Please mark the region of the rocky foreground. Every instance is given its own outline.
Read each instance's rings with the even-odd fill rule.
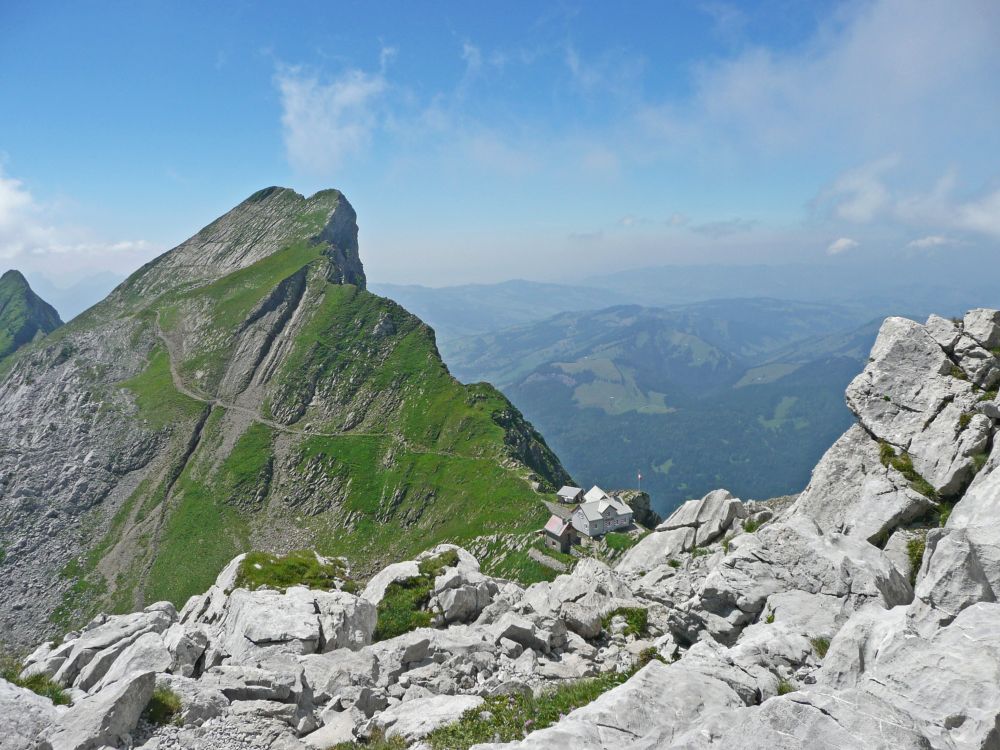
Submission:
[[[358,594],[336,581],[325,587],[253,588],[246,559],[236,558],[205,594],[191,598],[179,613],[167,603],[131,615],[97,618],[80,632],[43,645],[27,659],[21,678],[44,674],[67,688],[73,706],[59,706],[16,685],[0,681],[0,732],[5,748],[322,748],[384,736],[415,747],[447,747],[440,729],[458,720],[490,722],[493,697],[545,690],[596,675],[639,670],[618,686],[544,728],[525,726],[515,741],[474,745],[478,748],[650,749],[655,748],[1000,748],[1000,456],[992,441],[1000,415],[995,387],[1000,380],[1000,312],[976,309],[959,322],[933,317],[924,325],[892,317],[883,326],[866,369],[848,386],[847,401],[859,420],[818,463],[809,487],[791,503],[743,503],[721,489],[683,506],[628,552],[614,570],[594,560],[581,560],[570,574],[528,587],[483,575],[471,554],[447,544],[384,569]],[[423,627],[396,634],[391,617],[393,600],[426,585]],[[170,723],[153,723],[146,705],[166,688],[180,703]]]

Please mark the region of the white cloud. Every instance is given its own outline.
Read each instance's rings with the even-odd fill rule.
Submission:
[[[714,154],[722,147],[739,153],[803,151],[858,153],[892,143],[902,152],[940,151],[949,145],[940,133],[958,128],[984,133],[1000,112],[1000,99],[995,94],[995,77],[1000,69],[997,39],[1000,34],[1000,5],[992,0],[879,0],[843,4],[808,41],[783,51],[752,45],[733,57],[705,62],[694,69],[694,95],[688,102],[669,102],[645,108],[640,118],[648,129],[683,152],[694,144]]]
[[[283,68],[275,78],[281,95],[285,147],[291,164],[300,171],[317,174],[328,174],[340,167],[346,159],[359,153],[367,147],[378,124],[375,105],[388,86],[383,72],[372,74],[356,69],[347,71],[327,82],[321,81],[318,76],[297,67]],[[383,49],[382,60],[384,65],[393,55]]]
[[[882,179],[883,175],[898,163],[898,157],[888,156],[847,172],[840,176],[823,196],[834,203],[834,212],[839,218],[858,223],[870,222],[886,209],[890,202],[890,194]]]
[[[841,237],[830,244],[827,249],[827,253],[831,255],[836,255],[858,247],[859,243],[851,238]]]
[[[160,249],[146,240],[106,241],[94,237],[92,231],[60,222],[54,210],[36,200],[22,181],[6,175],[0,167],[0,261],[6,267],[39,271],[53,278],[105,270],[130,272],[137,265],[153,257]]]
[[[907,247],[920,249],[924,249],[950,245],[958,244],[958,241],[942,235],[930,235],[908,242]]]

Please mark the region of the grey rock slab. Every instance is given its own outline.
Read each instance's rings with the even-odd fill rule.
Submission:
[[[962,333],[962,329],[960,325],[949,319],[932,314],[928,318],[924,326],[925,330],[938,345],[948,353],[952,352]]]
[[[949,625],[936,631],[931,638],[922,638],[906,631],[882,643],[858,687],[918,721],[934,747],[947,747],[949,742],[960,748],[989,747],[997,742],[997,727],[1000,720],[1000,627],[1000,603],[978,603],[963,609]]]
[[[128,739],[138,723],[139,718],[152,696],[155,683],[154,672],[130,674],[118,682],[113,683],[97,693],[75,704],[58,718],[54,724],[45,732],[39,744],[39,750],[92,750],[110,745],[115,747]]]
[[[36,739],[42,731],[56,721],[60,713],[50,700],[0,678],[0,746],[5,750],[28,750],[36,747]]]
[[[926,536],[925,551],[915,590],[915,600],[910,610],[910,615],[918,630],[930,634],[934,629],[950,624],[963,609],[979,602],[995,602],[996,598],[965,531],[961,529],[932,529]]]
[[[737,519],[745,518],[747,513],[743,503],[726,490],[719,489],[708,493],[700,499],[687,501],[664,521],[656,527],[656,531],[670,531],[688,527],[695,529],[695,545],[704,546],[722,537]]]
[[[122,679],[130,673],[161,672],[166,672],[172,663],[172,659],[160,635],[156,633],[150,632],[140,636],[117,657],[106,673],[96,685],[93,690],[102,690],[109,685]]]
[[[707,576],[694,597],[684,606],[688,617],[687,636],[703,627],[719,640],[730,644],[744,626],[759,616],[768,597],[782,592],[796,590],[846,599],[853,610],[875,600],[887,607],[908,603],[912,598],[912,589],[881,551],[862,540],[837,534],[822,534],[817,527],[805,519],[795,519],[785,523],[772,523],[752,534],[737,536],[730,545],[730,551]]]
[[[921,431],[926,420],[941,409],[944,404],[960,395],[971,393],[971,383],[951,376],[952,362],[943,350],[921,325],[903,318],[891,317],[884,320],[864,371],[853,379],[846,391],[848,405],[869,433],[896,446],[907,447],[914,435]]]
[[[496,750],[503,748],[522,750],[606,750],[610,748],[630,748],[648,735],[656,741],[650,746],[662,747],[707,716],[745,704],[726,682],[688,668],[681,661],[669,666],[654,660],[623,684],[605,693],[589,704],[573,711],[555,725],[532,733],[522,741],[509,743],[487,743],[473,746],[474,750]]]
[[[979,564],[995,596],[1000,590],[1000,494],[1000,472],[996,469],[1000,461],[1000,440],[994,446],[990,457],[983,469],[975,478],[960,501],[956,504],[949,517],[946,528],[964,530],[968,542],[974,551]]]
[[[994,309],[978,308],[966,313],[963,320],[963,331],[973,338],[984,348],[990,349],[1000,346],[1000,311]]]
[[[318,612],[322,639],[322,652],[345,648],[355,650],[370,644],[377,620],[376,606],[365,599],[343,591],[311,592]]]
[[[180,698],[181,707],[178,719],[183,726],[200,726],[206,722],[225,713],[230,704],[229,699],[219,690],[208,686],[195,679],[172,674],[161,674],[156,676],[156,687],[169,689]]]
[[[757,750],[763,747],[787,750],[811,750],[815,748],[836,748],[840,750],[930,750],[933,746],[913,718],[868,694],[855,691],[831,694],[817,688],[771,698],[758,707],[744,709],[730,716],[731,727],[707,747],[731,750]],[[676,750],[686,745],[671,745]]]
[[[984,389],[990,389],[1000,381],[1000,367],[995,356],[984,348],[970,336],[962,335],[956,344],[954,350],[954,356],[960,367],[968,376],[971,382]]]
[[[483,706],[484,700],[481,696],[467,695],[436,696],[414,699],[392,706],[374,717],[373,726],[383,729],[387,737],[400,736],[409,743],[423,738],[439,727],[455,722],[467,711]]]
[[[236,589],[230,594],[219,626],[220,636],[218,647],[235,659],[252,658],[260,649],[277,650],[293,654],[313,653],[317,650],[321,637],[320,621],[317,616],[316,599],[312,591],[303,587],[292,587],[283,593],[277,591]]]
[[[800,495],[788,513],[811,519],[825,532],[836,532],[871,541],[877,540],[899,525],[925,514],[933,506],[928,499],[911,488],[905,478],[896,470],[882,465],[878,445],[860,425],[854,425],[845,432],[824,455],[814,469],[808,486]]]
[[[642,539],[626,553],[615,568],[621,573],[644,573],[666,563],[679,554],[690,550],[695,546],[696,532],[694,528],[683,527],[677,529],[653,532]]]
[[[361,595],[365,599],[375,605],[379,603],[385,595],[385,591],[391,583],[419,576],[419,564],[413,560],[390,564],[384,568],[369,581]]]

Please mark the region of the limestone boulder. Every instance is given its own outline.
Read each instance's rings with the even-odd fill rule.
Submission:
[[[56,721],[60,713],[50,700],[0,678],[0,746],[7,750],[32,750],[36,747],[37,739],[41,732]]]
[[[93,750],[110,746],[115,747],[128,741],[137,725],[141,714],[151,699],[155,684],[155,675],[151,672],[130,674],[91,696],[77,702],[57,719],[44,733],[38,745],[39,750]]]
[[[912,598],[912,588],[881,551],[862,540],[837,534],[822,534],[816,526],[803,518],[783,523],[772,523],[752,534],[739,535],[730,545],[730,552],[707,576],[695,595],[676,616],[675,625],[681,637],[696,640],[698,631],[705,629],[722,643],[732,643],[744,626],[759,617],[768,598],[779,593],[794,590],[844,599],[852,611],[873,600],[887,607],[908,603]]]
[[[1000,346],[1000,311],[992,309],[978,308],[967,312],[963,320],[963,331],[985,348],[992,349]]]
[[[165,672],[171,665],[172,659],[164,643],[161,635],[150,631],[140,636],[123,651],[110,666],[105,674],[92,690],[99,691],[113,683],[123,679],[130,673]]]
[[[479,708],[484,702],[483,697],[472,695],[442,695],[415,699],[403,702],[389,708],[374,717],[369,727],[369,733],[375,729],[381,729],[387,737],[402,737],[408,744],[420,740],[439,727],[455,722],[467,711]]]
[[[224,714],[230,705],[229,699],[219,690],[192,678],[169,674],[157,674],[156,679],[156,688],[169,690],[179,697],[181,706],[177,719],[178,723],[186,727],[203,725],[205,722]]]
[[[810,519],[825,532],[836,532],[874,542],[898,526],[925,514],[932,506],[928,498],[912,489],[906,479],[895,469],[882,465],[878,444],[860,425],[854,425],[826,452],[814,469],[810,482],[791,508],[790,514]]]
[[[739,519],[745,518],[747,514],[743,502],[723,488],[709,493],[700,499],[687,501],[656,528],[658,532],[689,528],[695,531],[694,543],[698,546],[704,546],[720,539],[733,525]]]

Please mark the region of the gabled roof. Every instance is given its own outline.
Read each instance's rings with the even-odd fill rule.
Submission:
[[[609,497],[607,493],[597,485],[594,485],[584,496],[585,502],[594,502]]]
[[[604,512],[610,508],[613,508],[617,516],[629,514],[633,512],[629,506],[611,495],[601,499],[584,503],[579,506],[579,509],[589,521],[599,520],[604,517]]]
[[[568,529],[570,525],[569,521],[553,514],[545,525],[544,530],[556,536],[561,536]]]
[[[574,498],[582,492],[581,488],[576,487],[567,485],[561,487],[556,494],[562,497]]]

